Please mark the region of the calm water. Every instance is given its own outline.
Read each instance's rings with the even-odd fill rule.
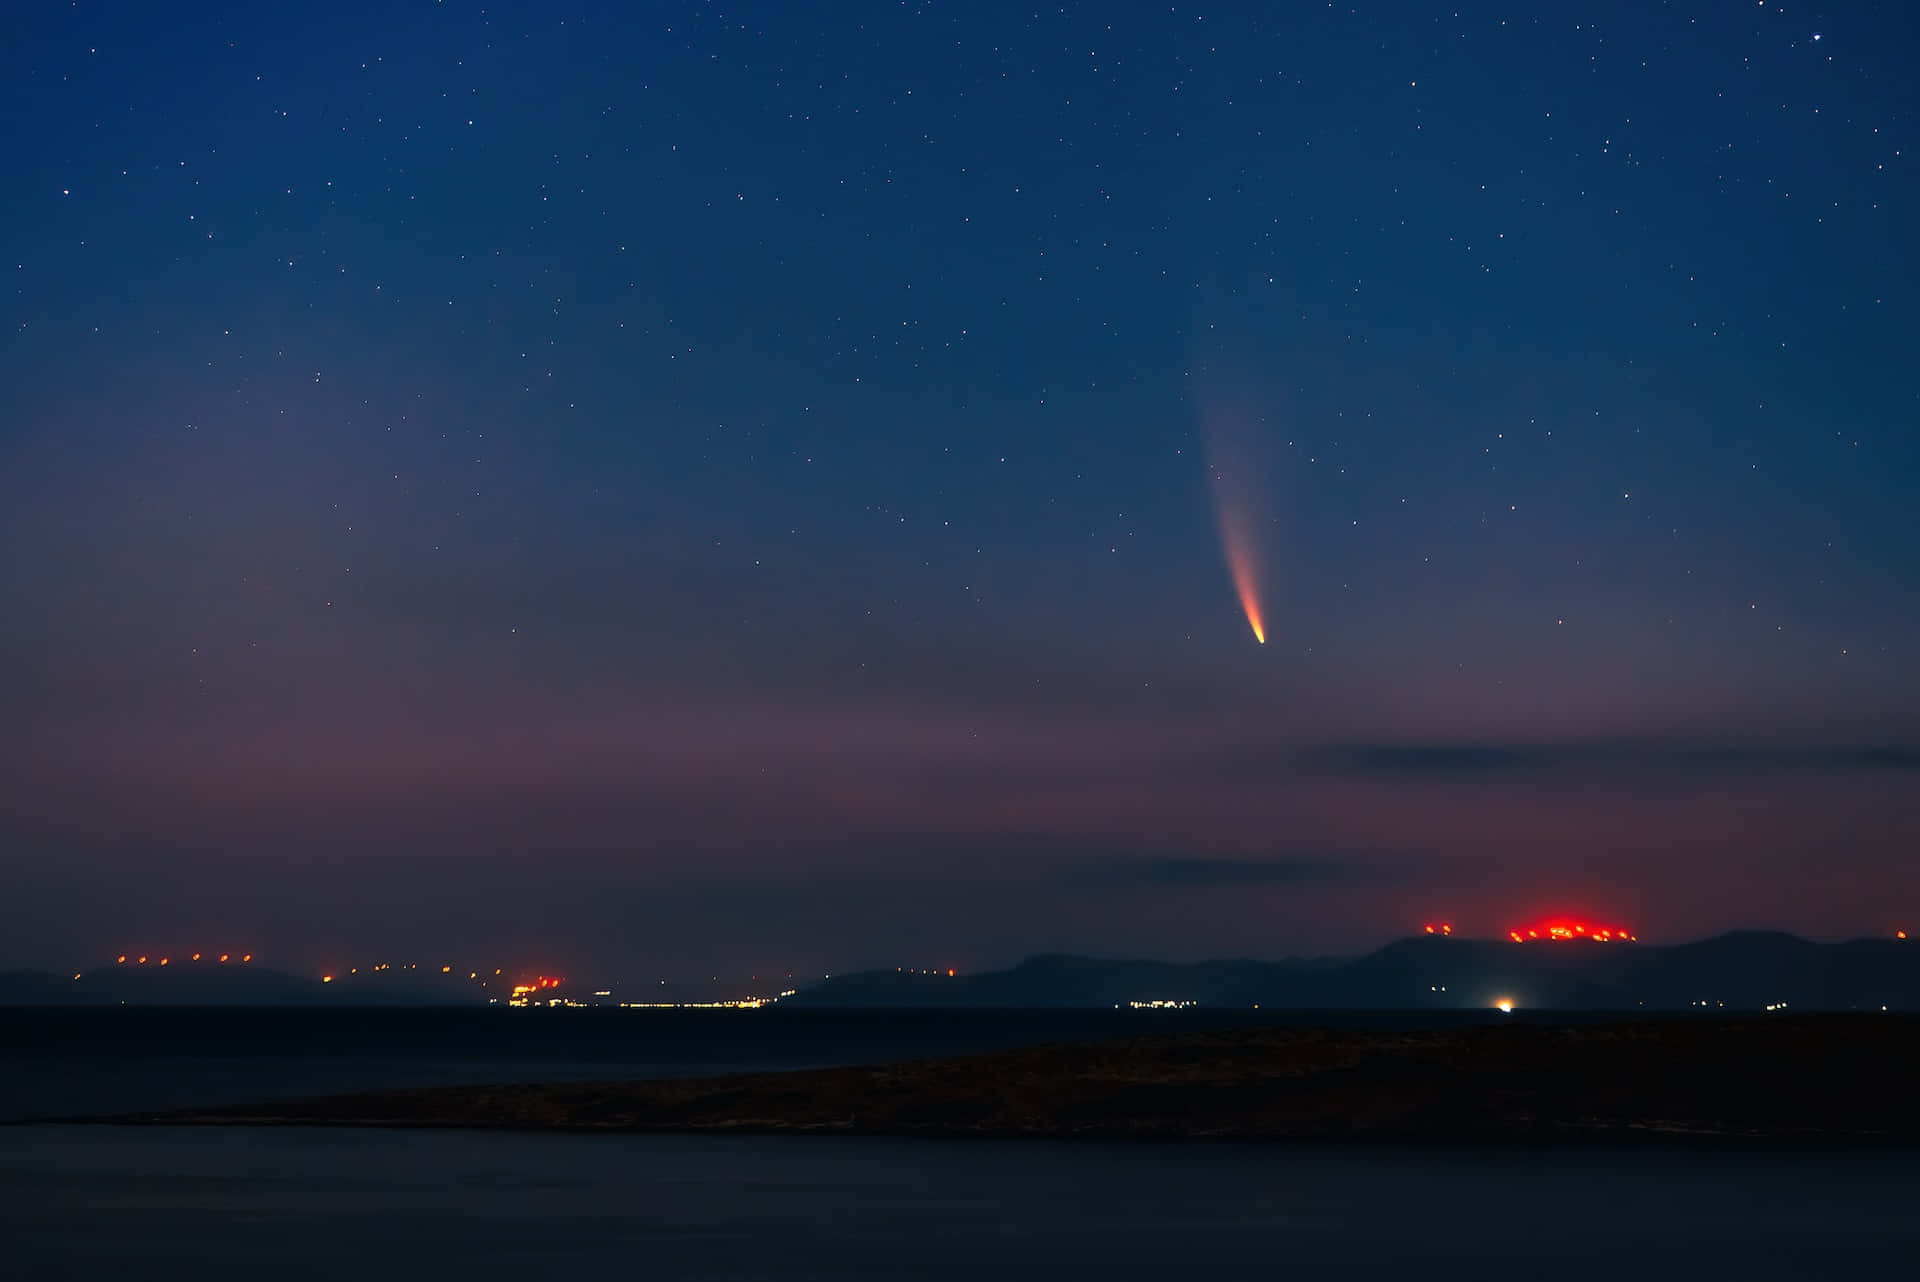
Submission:
[[[1485,1013],[1333,1016],[1244,1012],[1133,1013],[1108,1011],[946,1012],[491,1010],[203,1010],[110,1008],[0,1011],[0,1122],[252,1103],[269,1099],[412,1086],[656,1077],[866,1063],[1189,1029],[1282,1023],[1464,1023],[1499,1018]]]
[[[795,1136],[671,1137],[282,1129],[0,1125],[0,1279],[416,1279],[968,1279],[1183,1279],[1293,1277],[1853,1277],[1911,1271],[1920,1243],[1920,1157],[1893,1154],[1670,1150],[1475,1153],[1196,1145],[1102,1146],[1016,1141],[941,1142]],[[245,1103],[285,1096],[422,1084],[634,1077],[865,1062],[1256,1021],[1250,1014],[1150,1017],[1108,1012],[988,1013],[106,1011],[6,1012],[0,1020],[0,1120]]]
[[[500,1133],[15,1126],[0,1129],[0,1272],[11,1279],[472,1279],[990,1279],[1184,1279],[1294,1277],[1778,1278],[1908,1276],[1920,1241],[1920,1163],[1892,1154],[1709,1155],[1696,1151],[1497,1153],[1205,1146],[1117,1147],[1022,1141],[943,1142],[813,1137],[568,1136]]]

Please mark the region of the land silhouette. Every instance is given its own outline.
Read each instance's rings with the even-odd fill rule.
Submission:
[[[1840,1143],[1920,1143],[1920,1021],[1900,1016],[1778,1016],[1730,1020],[1683,1018],[1567,1024],[1519,1022],[1432,1030],[1269,1028],[1187,1033],[865,1067],[640,1082],[435,1088],[319,1098],[264,1107],[110,1120],[206,1123],[498,1128],[585,1131],[781,1132],[900,1135],[1479,1143],[1762,1139]]]
[[[1504,1002],[1522,1011],[1920,1011],[1920,944],[1888,937],[1821,944],[1777,932],[1735,932],[1677,946],[1628,942],[1479,940],[1437,935],[1400,940],[1360,957],[1214,961],[1190,964],[1056,955],[1035,956],[1010,969],[950,975],[944,970],[881,969],[838,975],[799,990],[778,1004],[784,1008],[1101,1008],[1156,1001],[1187,1002],[1211,1008],[1298,1010],[1488,1010]],[[109,965],[71,976],[38,971],[0,974],[0,1006],[172,1005],[193,1006],[483,1005],[507,997],[512,978],[488,985],[423,969],[336,975],[334,982],[263,968],[177,963],[168,967]],[[540,992],[541,1000],[659,1001],[660,989],[644,985],[631,991],[587,979]]]

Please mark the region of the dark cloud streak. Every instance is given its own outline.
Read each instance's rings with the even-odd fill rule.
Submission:
[[[1650,742],[1562,743],[1558,744],[1418,743],[1344,745],[1282,752],[1285,763],[1314,772],[1372,778],[1488,777],[1536,774],[1573,775],[1767,774],[1771,773],[1908,771],[1920,769],[1920,748],[1891,744],[1770,746],[1697,745]]]

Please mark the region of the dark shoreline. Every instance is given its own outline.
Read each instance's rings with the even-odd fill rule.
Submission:
[[[0,1123],[0,1127],[67,1127],[124,1129],[347,1130],[543,1135],[730,1136],[775,1136],[903,1139],[963,1145],[1000,1142],[1110,1146],[1116,1148],[1256,1146],[1311,1150],[1393,1149],[1516,1151],[1547,1150],[1639,1151],[1650,1150],[1780,1153],[1908,1152],[1920,1148],[1920,1135],[1886,1132],[1685,1129],[1649,1124],[1498,1131],[1374,1130],[1346,1133],[1167,1132],[1088,1130],[793,1125],[767,1121],[707,1124],[607,1125],[472,1120],[425,1120],[372,1117],[291,1117],[268,1112],[190,1113],[36,1119]]]
[[[1909,1147],[1920,1143],[1920,1021],[1894,1016],[1777,1016],[1739,1020],[1656,1020],[1574,1026],[1526,1023],[1430,1030],[1264,1029],[1197,1032],[861,1067],[638,1081],[427,1088],[313,1098],[247,1107],[66,1119],[127,1125],[300,1126],[709,1134],[770,1133],[1162,1142],[1269,1141],[1326,1144]]]

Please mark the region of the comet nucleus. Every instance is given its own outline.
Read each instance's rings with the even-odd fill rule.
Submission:
[[[1262,509],[1250,468],[1251,444],[1242,438],[1230,416],[1208,415],[1203,429],[1208,459],[1211,495],[1225,563],[1237,600],[1258,643],[1266,643],[1266,619],[1262,599],[1264,546],[1258,517]]]
[[[1257,641],[1264,644],[1266,638],[1262,607],[1259,599],[1257,557],[1254,543],[1249,531],[1241,528],[1239,517],[1221,507],[1218,518],[1223,549],[1230,577],[1244,614]]]

